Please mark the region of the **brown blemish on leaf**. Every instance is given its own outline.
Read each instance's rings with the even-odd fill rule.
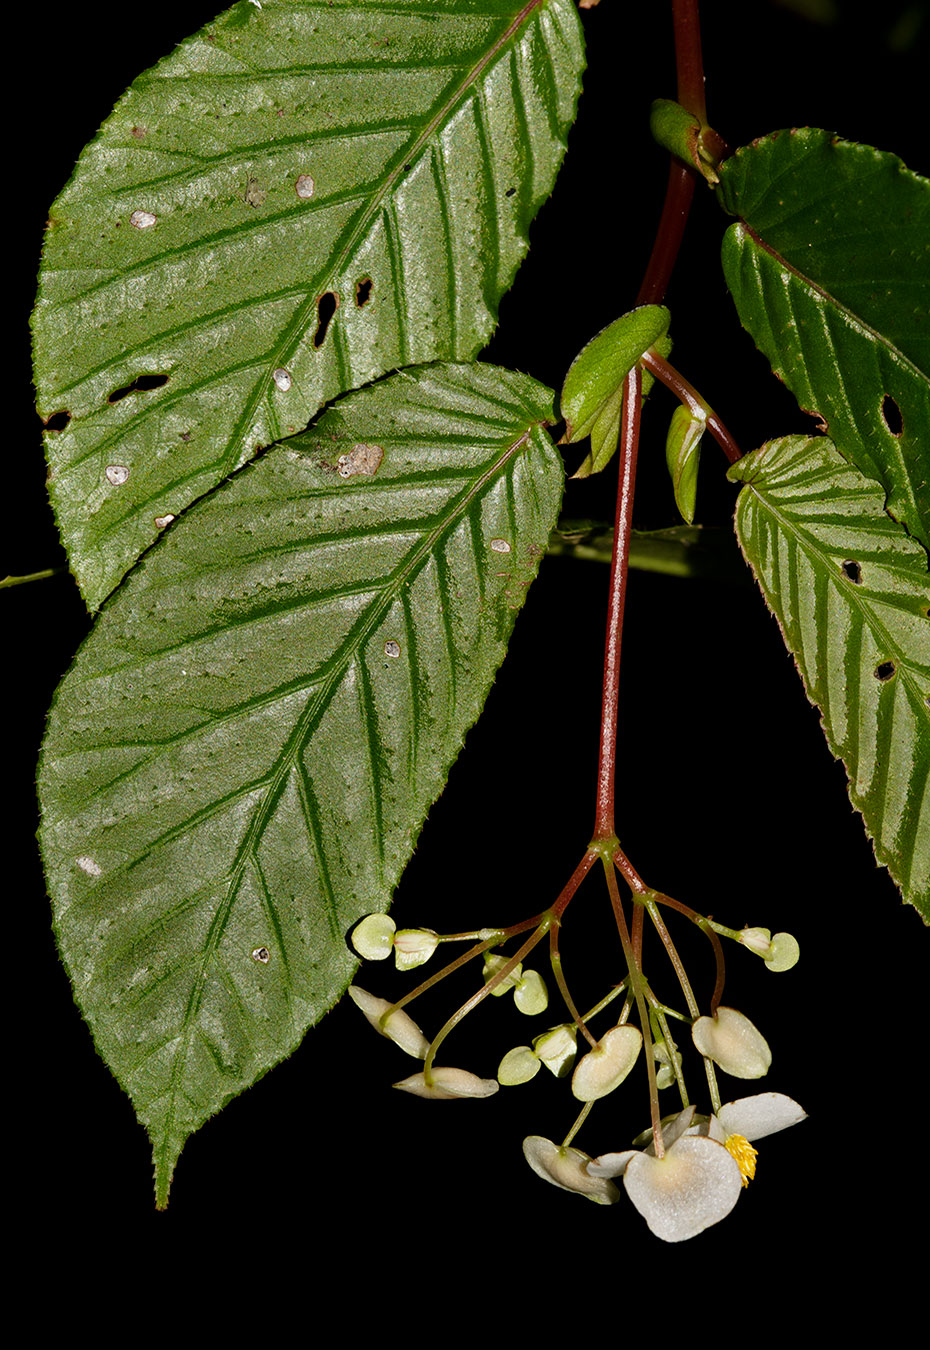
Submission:
[[[360,474],[369,476],[373,476],[377,471],[382,461],[384,453],[383,448],[377,445],[361,443],[356,443],[349,452],[340,456],[337,462],[337,471],[340,477],[347,478]]]

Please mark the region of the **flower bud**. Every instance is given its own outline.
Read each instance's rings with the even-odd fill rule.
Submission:
[[[518,1010],[527,1015],[534,1015],[544,1012],[548,1005],[548,995],[545,983],[538,971],[530,970],[519,980],[514,990],[514,1000]]]
[[[693,1042],[701,1054],[715,1062],[726,1072],[736,1077],[748,1079],[763,1077],[771,1064],[771,1052],[767,1043],[755,1026],[741,1012],[721,1006],[714,1017],[699,1017],[692,1026]]]
[[[572,1081],[572,1092],[575,1097],[586,1102],[599,1099],[614,1090],[626,1077],[634,1065],[642,1044],[642,1035],[638,1028],[625,1024],[611,1029],[601,1039],[595,1048],[582,1057],[575,1069]]]
[[[482,974],[485,984],[489,983],[509,962],[509,958],[501,955],[488,954],[485,958]],[[491,991],[492,996],[498,997],[515,988],[521,978],[522,970],[522,963],[518,963],[509,974],[494,987]]]
[[[741,931],[739,939],[740,943],[765,959],[767,959],[771,949],[771,932],[767,928],[746,928]]]
[[[538,1072],[541,1066],[540,1059],[529,1046],[520,1046],[509,1051],[502,1060],[497,1073],[498,1082],[502,1085],[518,1085],[531,1080]]]
[[[491,1096],[500,1089],[497,1080],[484,1079],[458,1068],[433,1066],[428,1083],[424,1071],[413,1075],[393,1085],[398,1088],[416,1095],[436,1099],[477,1098]]]
[[[350,985],[347,992],[370,1023],[383,1035],[392,1040],[413,1057],[424,1059],[429,1049],[429,1043],[421,1030],[405,1012],[396,1008],[386,1000],[380,999],[357,986]]]
[[[393,941],[396,967],[401,970],[412,969],[426,962],[434,953],[439,942],[438,934],[428,929],[405,929],[396,931]]]
[[[568,1074],[576,1054],[577,1044],[577,1030],[572,1024],[562,1024],[534,1039],[533,1048],[539,1060],[557,1077],[561,1078]]]
[[[792,968],[799,961],[799,945],[796,939],[789,933],[776,933],[772,939],[770,953],[765,959],[768,969],[779,972]]]
[[[351,935],[351,943],[358,954],[368,960],[383,960],[389,956],[393,945],[395,930],[395,923],[389,916],[382,914],[370,914],[357,924]]]

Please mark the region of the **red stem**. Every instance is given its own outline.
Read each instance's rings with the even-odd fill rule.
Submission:
[[[616,508],[614,549],[612,558],[605,652],[596,811],[594,839],[601,841],[614,837],[614,806],[620,660],[628,562],[641,408],[641,371],[637,365],[628,375],[625,383],[620,438],[620,473]]]
[[[742,457],[742,452],[723,422],[688,381],[654,349],[650,349],[641,358],[642,362],[659,381],[666,385],[686,407],[691,407],[702,411],[706,418],[706,428],[722,448],[730,463],[734,463]]]

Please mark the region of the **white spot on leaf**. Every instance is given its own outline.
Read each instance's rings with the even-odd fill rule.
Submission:
[[[267,964],[270,959],[270,953],[268,949],[262,945],[253,949],[251,953],[252,959],[261,964]]]
[[[304,199],[308,199],[313,196],[315,188],[314,179],[308,174],[304,173],[297,178],[295,188],[298,197]]]
[[[501,538],[494,538],[490,540],[490,545],[491,550],[501,553],[511,553],[511,546],[507,541]]]
[[[156,517],[154,519],[154,523],[158,529],[165,529],[176,517],[172,514],[165,514],[167,515]]]
[[[119,465],[108,465],[105,470],[105,475],[108,482],[114,486],[119,486],[125,484],[128,479],[130,471],[127,466]]]
[[[384,643],[384,652],[387,657],[397,658],[401,655],[401,650],[399,645],[396,641],[390,640]]]
[[[340,456],[337,462],[337,471],[341,477],[346,478],[359,474],[374,475],[377,471],[383,458],[383,448],[377,445],[358,443],[353,446],[351,451]]]
[[[273,380],[278,389],[284,392],[288,391],[291,387],[292,383],[292,378],[290,372],[285,368],[276,368],[273,373]]]
[[[152,226],[157,222],[157,217],[154,213],[144,210],[138,209],[133,212],[130,217],[130,224],[139,229],[144,229]]]
[[[94,877],[98,877],[102,874],[102,870],[98,863],[92,858],[86,855],[81,855],[76,858],[77,865],[87,874]]]

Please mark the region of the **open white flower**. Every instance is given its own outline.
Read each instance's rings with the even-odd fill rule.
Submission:
[[[767,1073],[772,1058],[769,1046],[756,1027],[743,1014],[732,1008],[719,1007],[714,1017],[699,1017],[692,1026],[692,1039],[699,1052],[732,1076],[747,1079],[759,1078]]]
[[[467,1071],[458,1068],[433,1066],[428,1082],[423,1071],[394,1084],[399,1089],[423,1097],[446,1100],[465,1098],[480,1098],[492,1095],[499,1090],[498,1081],[490,1079],[482,1079]]]
[[[348,993],[367,1019],[379,1033],[392,1040],[413,1057],[425,1059],[430,1044],[421,1030],[405,1012],[396,1008],[386,1000],[378,998],[360,987],[352,985],[348,989]]]
[[[599,1204],[614,1204],[619,1198],[619,1190],[610,1180],[591,1175],[587,1170],[587,1164],[591,1161],[590,1156],[577,1149],[558,1145],[545,1138],[538,1136],[530,1136],[524,1140],[523,1149],[527,1161],[536,1174],[559,1188],[576,1192]]]
[[[666,1241],[684,1241],[726,1217],[755,1171],[756,1152],[751,1142],[800,1122],[807,1113],[787,1095],[769,1092],[727,1103],[717,1114],[694,1122],[695,1110],[692,1105],[662,1124],[665,1157],[657,1159],[653,1144],[643,1151],[631,1149],[590,1160],[585,1168],[592,1177],[608,1179],[622,1174],[626,1191],[654,1234]]]

